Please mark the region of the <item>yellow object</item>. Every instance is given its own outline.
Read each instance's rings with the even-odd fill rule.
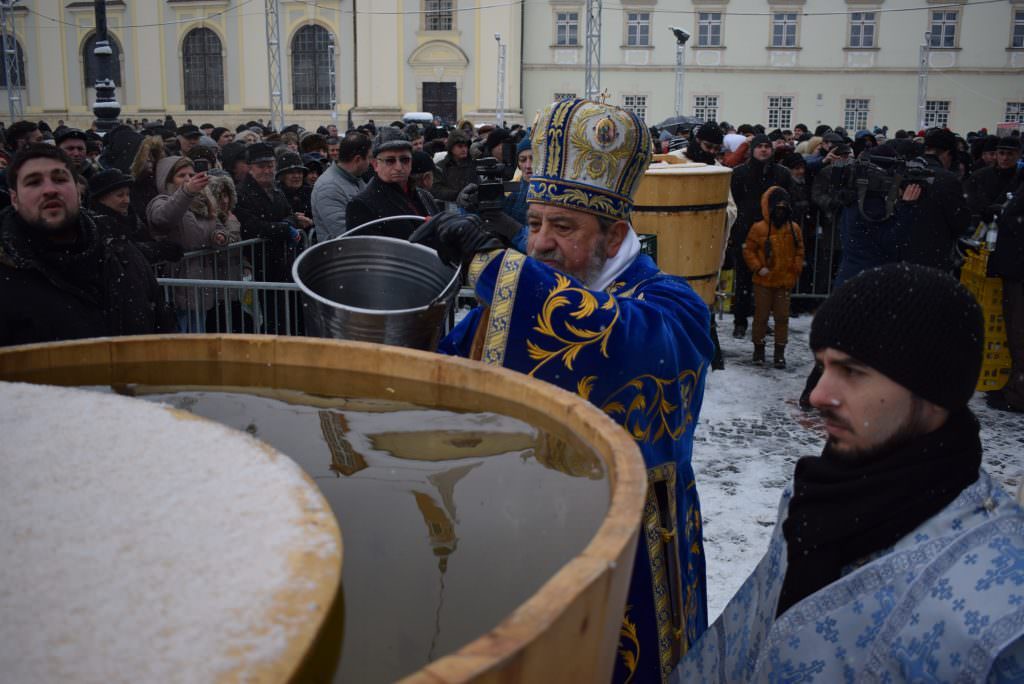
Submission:
[[[974,296],[982,308],[985,330],[984,353],[982,367],[976,388],[979,391],[994,391],[1002,389],[1008,381],[1011,365],[1002,310],[1002,282],[1000,278],[990,278],[986,276],[987,263],[990,251],[983,248],[976,254],[969,254],[961,270],[961,282]]]

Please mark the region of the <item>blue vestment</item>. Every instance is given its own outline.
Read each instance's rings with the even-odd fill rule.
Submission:
[[[503,366],[546,381],[586,398],[627,429],[639,446],[647,466],[649,484],[643,522],[616,662],[616,681],[659,682],[666,680],[681,656],[706,627],[706,587],[700,511],[691,462],[693,431],[699,414],[712,348],[709,332],[709,310],[684,279],[662,273],[648,256],[640,254],[605,292],[587,290],[577,281],[511,249],[477,255],[469,271],[477,297],[490,308],[481,361]],[[441,352],[469,356],[475,333],[484,317],[478,306],[441,342]]]
[[[782,498],[779,518],[767,553],[717,620],[691,650],[672,677],[680,682],[1024,682],[1024,511],[982,470],[978,479],[945,508],[881,554],[848,569],[840,579],[796,603],[776,620],[775,613],[787,565],[786,542],[781,530],[792,494],[787,489]]]

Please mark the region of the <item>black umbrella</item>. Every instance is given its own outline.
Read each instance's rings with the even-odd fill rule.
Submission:
[[[660,129],[666,129],[674,133],[681,129],[691,129],[704,123],[703,119],[691,116],[672,116],[655,125]]]

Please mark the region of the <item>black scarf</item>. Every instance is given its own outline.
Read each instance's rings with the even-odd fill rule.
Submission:
[[[967,407],[949,415],[945,424],[938,429],[866,461],[843,460],[826,447],[821,457],[804,457],[797,462],[794,480],[794,492],[783,527],[787,548],[788,566],[775,615],[780,616],[792,605],[840,578],[843,568],[891,546],[953,501],[963,490],[977,479],[981,461],[980,425]]]

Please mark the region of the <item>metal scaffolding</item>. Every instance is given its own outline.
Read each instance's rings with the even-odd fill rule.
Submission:
[[[496,119],[497,125],[500,127],[504,125],[505,89],[506,69],[505,70],[506,54],[506,45],[501,42],[501,34],[497,33],[493,35],[498,44],[497,67]]]
[[[930,32],[924,33],[924,40],[919,49],[918,80],[917,104],[918,114],[918,124],[919,130],[925,128],[928,71],[929,65]]]
[[[600,82],[601,60],[600,56],[601,38],[601,28],[602,0],[587,0],[586,15],[586,28],[585,95],[586,99],[596,99],[600,92]]]
[[[270,99],[270,125],[279,132],[284,126],[284,119],[282,66],[280,50],[280,11],[279,0],[265,0],[266,35],[268,46],[268,75]]]
[[[13,9],[18,0],[0,0],[0,47],[3,57],[3,65],[9,109],[10,124],[23,118],[23,103],[21,97],[21,89],[25,86],[19,63]]]

